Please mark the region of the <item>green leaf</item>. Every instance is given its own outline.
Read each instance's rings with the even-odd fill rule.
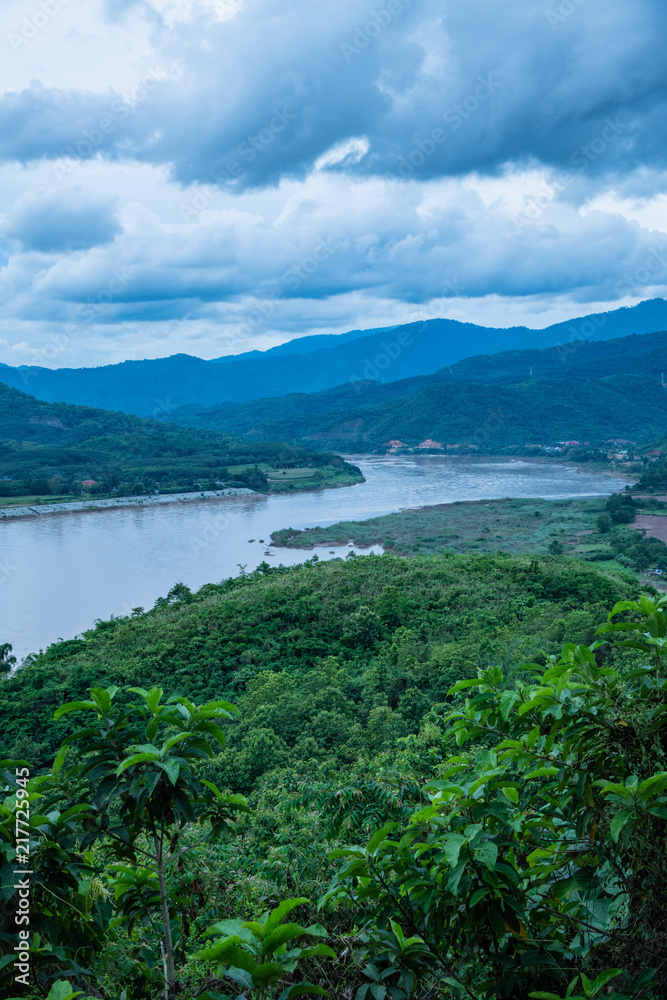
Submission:
[[[592,985],[592,996],[594,996],[609,982],[614,978],[623,973],[621,969],[616,968],[608,970],[602,973],[597,977]]]
[[[493,890],[489,888],[480,888],[475,891],[469,901],[468,905],[471,909]]]
[[[640,784],[638,790],[638,797],[643,801],[663,791],[667,788],[667,772],[660,772],[647,779]]]
[[[200,779],[201,783],[212,791],[214,795],[217,800],[221,800],[223,798],[222,794],[216,785],[212,782],[206,779]]]
[[[464,728],[461,728],[456,731],[455,737],[456,741],[458,747],[462,747],[466,742],[469,735],[468,730]]]
[[[54,713],[54,720],[58,720],[62,716],[70,712],[84,710],[96,710],[96,706],[94,702],[90,701],[73,701],[60,706]]]
[[[278,907],[271,911],[268,916],[265,923],[265,933],[268,934],[275,929],[284,917],[295,908],[310,901],[306,898],[295,898],[285,900],[280,903]]]
[[[447,887],[451,893],[455,896],[457,895],[460,882],[466,866],[465,861],[459,863],[459,865],[451,871],[447,883]]]
[[[461,849],[466,842],[466,838],[459,834],[450,834],[444,845],[444,851],[445,857],[451,868],[456,868],[458,861]]]
[[[280,994],[279,1000],[291,1000],[291,998],[306,995],[318,995],[327,997],[330,995],[321,987],[306,983],[302,983],[289,987]]]
[[[286,923],[278,926],[264,937],[263,946],[263,952],[268,956],[272,955],[280,946],[293,939],[305,935],[307,932],[306,928],[296,923]],[[249,924],[244,925],[249,927]]]
[[[156,713],[160,702],[164,694],[164,690],[157,687],[153,687],[144,696],[148,708],[153,715]]]
[[[507,722],[514,704],[519,700],[519,695],[514,691],[508,691],[510,690],[502,692],[500,699],[500,709],[501,715],[504,721]]]
[[[540,777],[551,777],[558,774],[559,769],[555,767],[540,767],[529,773],[524,776],[524,780],[528,781]]]
[[[177,760],[173,758],[168,758],[168,759],[159,763],[159,767],[166,772],[172,785],[176,785],[180,774],[181,766]]]
[[[615,815],[610,824],[610,832],[614,843],[618,843],[620,834],[630,818],[633,814],[631,811],[625,810]]]
[[[130,767],[140,763],[155,762],[159,759],[159,755],[147,753],[138,753],[140,754],[135,754],[128,758],[119,765],[115,772],[117,777]]]
[[[235,935],[229,938],[216,942],[209,947],[196,952],[193,957],[199,960],[216,962],[244,970],[252,975],[257,968],[257,964],[249,952],[239,946],[241,939]]]
[[[391,822],[376,832],[367,845],[367,850],[369,854],[374,855],[379,847],[387,838],[387,834],[393,830],[398,828],[400,824],[396,822]]]
[[[257,965],[251,973],[254,987],[263,988],[279,980],[283,975],[285,970],[280,963],[272,962],[268,962],[261,965]]]
[[[508,786],[502,788],[502,792],[507,799],[513,804],[517,804],[519,800],[519,794],[516,788]]]
[[[632,800],[632,793],[625,785],[605,780],[598,780],[593,783],[601,789],[601,795],[614,794],[626,800]]]
[[[187,738],[195,736],[197,734],[190,732],[185,732],[180,734],[179,734],[172,737],[164,743],[161,752],[164,753],[168,752],[171,748],[181,741]]]
[[[327,945],[319,944],[302,949],[298,957],[302,959],[321,956],[325,956],[335,959],[338,957],[335,951]]]
[[[73,998],[82,996],[82,991],[74,990],[69,982],[62,980],[57,980],[52,986],[49,992],[47,1000],[73,1000]]]
[[[476,859],[482,863],[492,872],[495,868],[498,856],[498,848],[496,844],[491,841],[485,841],[474,850],[474,855]]]

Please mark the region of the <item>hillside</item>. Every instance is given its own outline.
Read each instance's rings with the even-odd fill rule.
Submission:
[[[386,383],[367,381],[343,385],[318,393],[299,393],[281,397],[255,400],[241,405],[208,408],[190,407],[177,410],[170,419],[187,426],[206,427],[239,434],[270,438],[274,433],[293,441],[299,439],[304,425],[311,428],[314,420],[317,427],[322,423],[321,418],[328,414],[345,414],[345,422],[357,420],[361,409],[381,406],[414,397],[433,386],[456,385],[461,383],[509,385],[546,379],[557,381],[634,375],[644,377],[649,385],[658,383],[667,367],[667,333],[661,332],[642,336],[633,335],[608,341],[578,341],[573,344],[539,350],[514,351],[468,358],[432,374]],[[573,437],[573,431],[565,429],[565,437]]]
[[[163,997],[165,936],[175,954],[173,998],[251,996],[249,976],[283,975],[281,1000],[301,994],[407,1000],[403,989],[371,990],[381,975],[398,983],[404,953],[418,956],[408,981],[414,999],[442,997],[442,969],[456,943],[456,983],[468,997],[492,999],[501,976],[514,975],[505,997],[560,997],[579,970],[580,942],[592,927],[600,944],[585,955],[584,986],[640,973],[650,988],[658,974],[647,962],[664,962],[664,705],[660,664],[647,664],[645,633],[665,616],[648,600],[631,578],[560,558],[444,555],[427,558],[372,557],[286,568],[263,565],[254,574],[205,586],[196,595],[178,585],[150,611],[103,621],[76,639],[60,640],[0,682],[0,719],[5,795],[0,844],[4,865],[19,864],[15,829],[21,788],[31,808],[28,829],[31,928],[42,944],[29,954],[48,989],[55,970],[97,997]],[[286,980],[291,967],[254,959],[279,950],[300,967],[298,984]],[[634,642],[592,644],[602,623]],[[607,618],[627,610],[644,616],[634,624],[609,625]],[[614,997],[665,996],[664,977],[659,989],[616,992]],[[297,949],[295,939],[314,937],[330,944]],[[6,961],[0,975],[7,997],[14,984]],[[76,994],[62,979],[49,1000]],[[628,912],[628,934],[619,935],[616,913]],[[289,913],[301,923],[279,923]],[[611,946],[617,966],[608,971]]]
[[[291,569],[263,565],[256,573],[205,586],[194,595],[181,585],[148,612],[99,623],[79,638],[56,642],[0,684],[0,724],[4,754],[27,755],[35,762],[48,759],[66,731],[67,720],[54,724],[53,711],[62,701],[83,696],[90,684],[160,684],[170,691],[197,699],[241,699],[245,720],[229,734],[239,756],[222,781],[247,792],[265,769],[310,757],[350,763],[372,736],[372,714],[377,705],[387,705],[396,737],[416,729],[432,703],[444,700],[451,684],[490,662],[485,640],[487,633],[495,638],[494,658],[516,662],[558,649],[565,627],[570,638],[589,642],[606,606],[637,591],[637,583],[599,568],[566,559],[535,560],[493,555],[445,555],[402,559],[391,555],[302,565]],[[256,729],[271,740],[263,759],[256,757]],[[384,662],[388,674],[384,682],[377,666]],[[571,611],[585,602],[585,614]]]
[[[473,355],[581,342],[582,337],[594,340],[606,340],[633,333],[642,334],[667,329],[667,301],[657,298],[630,308],[556,324],[539,331],[520,326],[506,329],[483,327],[446,319],[433,319],[356,336],[359,332],[324,338],[318,335],[259,355],[253,351],[248,355],[211,362],[181,354],[159,360],[127,361],[117,365],[79,369],[54,369],[0,366],[0,381],[48,401],[63,401],[106,408],[168,420],[176,408],[195,404],[209,406],[297,392],[315,392],[354,381],[367,379],[389,382],[424,375]]]
[[[506,448],[564,440],[593,442],[625,437],[640,442],[660,435],[667,424],[667,393],[658,381],[650,381],[639,375],[623,375],[594,379],[589,377],[533,378],[517,384],[433,383],[414,393],[369,406],[371,399],[391,394],[392,386],[364,387],[355,406],[334,408],[335,396],[329,392],[325,398],[300,396],[260,402],[204,414],[181,414],[178,419],[204,425],[208,420],[219,430],[233,431],[255,440],[283,439],[318,448],[330,448],[350,454],[381,449],[391,440],[398,440],[412,448],[429,439],[444,444],[473,445],[482,453]],[[351,404],[349,389],[341,390],[345,403]],[[407,387],[397,384],[396,395]]]
[[[80,493],[82,480],[95,480],[95,494],[128,495],[159,489],[163,492],[215,487],[220,480],[262,490],[269,489],[266,472],[278,466],[282,469],[312,468],[312,475],[291,483],[291,488],[309,488],[358,481],[359,472],[336,456],[319,454],[284,443],[255,444],[213,431],[188,429],[119,413],[61,403],[47,403],[0,384],[0,497]]]

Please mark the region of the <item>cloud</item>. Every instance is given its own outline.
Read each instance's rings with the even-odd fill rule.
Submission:
[[[553,10],[524,0],[451,0],[445,11],[438,0],[393,0],[364,8],[355,0],[267,0],[257,5],[220,0],[221,6],[235,4],[230,19],[218,19],[212,3],[134,5],[162,15],[155,29],[155,49],[170,68],[165,79],[93,151],[104,157],[129,157],[155,164],[169,164],[180,184],[208,181],[214,174],[232,189],[277,183],[282,177],[304,177],[328,152],[362,136],[365,147],[327,167],[356,174],[404,176],[406,162],[424,179],[472,172],[496,173],[508,162],[530,162],[600,173],[667,166],[666,64],[662,52],[667,16],[663,0],[586,0],[582,4],[555,3]],[[59,156],[99,123],[118,97],[32,88],[0,99],[0,156],[22,160]]]
[[[15,203],[4,226],[4,235],[17,240],[23,250],[47,253],[83,250],[110,242],[120,230],[113,199],[96,200],[75,187],[29,190]]]
[[[163,222],[158,214],[139,204],[128,205],[122,212],[122,232],[110,243],[95,242],[87,252],[62,255],[47,266],[24,258],[12,259],[0,277],[0,297],[4,292],[25,317],[47,316],[50,309],[72,311],[80,303],[95,303],[95,322],[211,316],[211,306],[243,311],[242,302],[285,301],[331,300],[360,291],[379,299],[416,304],[455,297],[570,295],[582,301],[606,299],[613,302],[642,288],[667,285],[667,235],[647,229],[617,213],[592,209],[583,213],[567,203],[546,199],[535,219],[522,213],[522,205],[499,197],[489,204],[475,188],[455,179],[427,183],[350,179],[334,174],[315,173],[288,196],[278,217],[236,209],[206,210],[196,223]],[[644,262],[651,258],[650,272],[642,278]]]
[[[499,326],[544,314],[550,321],[666,291],[667,67],[662,54],[667,8],[661,0],[545,0],[544,6],[529,0],[380,0],[365,7],[356,0],[261,0],[92,0],[80,24],[71,5],[14,55],[12,87],[0,95],[0,302],[9,338],[32,346],[32,338],[69,329],[67,350],[97,363],[109,352],[133,353],[132,338],[150,355],[194,349],[211,356],[311,331],[380,326],[421,315],[468,315]],[[96,83],[95,65],[107,27],[114,42]],[[59,90],[51,60],[78,66]],[[10,30],[23,22],[16,0]],[[86,66],[87,37],[96,39]]]

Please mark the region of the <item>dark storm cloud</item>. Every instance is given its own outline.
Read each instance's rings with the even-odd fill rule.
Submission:
[[[107,157],[127,156],[155,164],[169,164],[181,183],[212,181],[238,188],[271,184],[286,176],[303,176],[328,149],[353,137],[366,138],[366,155],[348,158],[341,169],[361,174],[385,174],[422,179],[479,171],[493,174],[509,162],[537,161],[555,167],[587,170],[592,175],[636,168],[667,166],[666,60],[663,55],[667,10],[663,0],[549,0],[451,0],[446,4],[432,0],[381,0],[367,9],[356,0],[268,0],[242,8],[232,19],[214,23],[204,16],[173,31],[157,28],[165,54],[174,50],[179,74],[160,83],[91,150]],[[112,96],[66,94],[35,88],[0,99],[0,156],[23,161],[59,157],[98,126],[116,99]]]

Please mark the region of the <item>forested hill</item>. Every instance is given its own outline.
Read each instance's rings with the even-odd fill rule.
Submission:
[[[197,699],[240,698],[244,722],[231,733],[231,745],[237,748],[228,773],[218,775],[222,783],[247,792],[264,770],[310,758],[350,764],[367,748],[393,742],[401,735],[416,731],[432,704],[446,700],[447,691],[456,680],[475,676],[479,666],[505,660],[513,665],[537,656],[542,648],[555,653],[564,635],[576,641],[590,642],[607,606],[636,593],[636,581],[569,559],[444,554],[427,559],[386,556],[310,563],[291,569],[263,564],[256,573],[206,585],[193,595],[181,584],[146,613],[99,623],[79,638],[56,642],[0,685],[0,725],[4,753],[28,757],[35,763],[52,759],[67,722],[53,722],[53,711],[64,701],[85,696],[88,686],[116,683],[164,686],[169,692]]]
[[[334,412],[318,412],[319,397],[294,396],[203,414],[183,414],[179,419],[204,423],[257,440],[278,438],[320,448],[325,447],[352,454],[382,448],[390,441],[397,440],[412,448],[429,439],[442,444],[474,445],[482,454],[509,447],[569,440],[592,442],[621,438],[641,442],[662,434],[667,424],[667,392],[658,381],[636,376],[617,375],[601,379],[586,378],[530,379],[514,385],[461,383],[432,384],[417,393],[385,403],[363,405],[375,394],[381,395],[383,387],[370,387],[367,394],[361,390],[357,404]]]
[[[646,334],[667,328],[667,301],[658,298],[633,307],[573,320],[540,330],[523,327],[489,328],[447,319],[432,319],[358,335],[358,331],[338,337],[309,339],[262,354],[252,352],[246,356],[208,361],[182,354],[155,360],[129,361],[117,365],[76,369],[49,369],[32,366],[16,368],[0,365],[0,381],[46,400],[91,405],[148,416],[168,416],[177,407],[193,404],[208,406],[299,392],[315,392],[360,379],[381,379],[388,382],[428,374],[472,355],[529,348],[542,348],[584,339],[602,341],[632,333]]]
[[[428,420],[432,417],[423,394],[433,386],[490,385],[508,387],[519,384],[579,380],[576,386],[559,385],[553,400],[553,386],[539,385],[538,393],[547,391],[560,412],[573,395],[582,394],[581,380],[598,380],[621,376],[621,381],[605,381],[603,395],[623,390],[623,378],[633,375],[643,378],[658,407],[630,404],[637,412],[631,417],[627,412],[627,401],[621,400],[629,424],[609,423],[608,414],[601,413],[599,421],[583,413],[591,401],[577,398],[563,425],[552,409],[545,420],[543,404],[526,427],[527,435],[519,439],[527,443],[561,434],[568,438],[625,436],[630,424],[643,440],[655,425],[662,434],[662,394],[653,392],[667,366],[667,332],[638,336],[634,335],[607,341],[577,341],[541,350],[511,351],[468,358],[432,374],[392,382],[360,381],[312,394],[302,393],[253,401],[233,407],[185,407],[173,413],[170,419],[187,426],[204,427],[267,439],[276,436],[291,440],[305,440],[303,428],[316,440],[337,442],[336,447],[345,450],[365,447],[371,442],[380,447],[375,428],[382,426],[387,414],[404,428],[402,433],[391,431],[390,438],[415,437],[391,404],[412,398],[415,420],[423,412]],[[448,394],[437,389],[438,398],[449,399],[462,405],[462,426],[478,420],[479,391],[461,394],[460,388]],[[489,394],[495,405],[513,396],[518,407],[535,395],[529,385],[513,393]],[[460,427],[438,421],[444,441],[454,443],[462,441]],[[360,443],[350,446],[350,428]],[[373,415],[359,412],[374,407]],[[323,419],[332,414],[341,414],[331,420]],[[470,431],[480,430],[478,422]]]
[[[278,442],[253,443],[214,431],[196,430],[105,410],[60,403],[46,403],[24,393],[0,384],[0,497],[80,491],[82,480],[95,480],[96,493],[132,494],[159,487],[167,493],[178,489],[215,488],[220,480],[268,490],[266,472],[271,468],[292,469],[311,468],[317,483],[304,476],[298,486],[326,485],[327,478],[348,476],[351,482],[359,479],[358,471],[335,455],[314,453],[303,448]]]

